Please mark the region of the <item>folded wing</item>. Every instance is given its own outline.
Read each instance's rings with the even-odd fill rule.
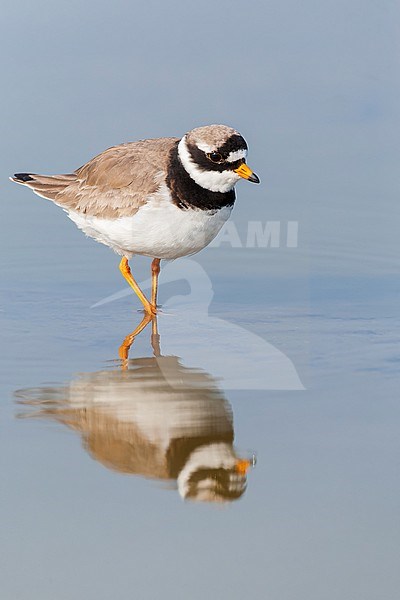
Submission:
[[[72,173],[52,176],[27,173],[17,173],[10,179],[32,189],[36,194],[52,201],[66,210],[104,218],[116,218],[133,214],[147,201],[148,197],[155,193],[164,179],[171,150],[177,142],[177,138],[161,138],[123,144],[106,150]]]

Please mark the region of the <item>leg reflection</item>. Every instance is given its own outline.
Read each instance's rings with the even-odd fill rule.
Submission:
[[[136,338],[147,326],[151,321],[152,325],[151,343],[153,350],[154,357],[161,357],[160,341],[160,337],[158,330],[157,317],[146,313],[140,324],[135,329],[133,332],[126,336],[119,348],[119,357],[121,360],[121,366],[122,370],[126,370],[128,368],[129,352],[132,345]]]
[[[158,330],[158,326],[157,317],[152,318],[152,328],[151,343],[153,351],[154,356],[156,357],[160,357],[161,355],[160,340],[160,336]]]
[[[119,348],[119,357],[122,362],[121,366],[123,370],[127,369],[128,363],[129,351],[135,339],[147,326],[153,319],[152,315],[146,313],[143,318],[140,324],[137,326],[133,332],[126,336]]]

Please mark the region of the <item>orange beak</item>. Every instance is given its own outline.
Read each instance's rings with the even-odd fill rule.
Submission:
[[[250,460],[240,459],[236,461],[235,467],[236,471],[241,475],[245,475],[251,465],[251,464]]]
[[[258,176],[243,162],[235,171],[239,176],[254,183],[260,183],[260,180]]]

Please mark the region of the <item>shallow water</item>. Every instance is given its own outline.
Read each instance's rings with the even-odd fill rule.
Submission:
[[[0,315],[3,338],[1,369],[2,392],[3,554],[5,597],[91,598],[130,594],[134,588],[136,597],[204,597],[212,589],[215,598],[297,598],[389,598],[395,588],[398,511],[398,326],[395,301],[399,287],[383,276],[373,287],[367,278],[299,278],[291,296],[286,281],[272,278],[261,283],[256,273],[247,273],[245,286],[237,287],[230,261],[214,286],[204,267],[192,259],[166,265],[160,295],[163,306],[156,332],[150,325],[133,341],[128,337],[142,318],[131,295],[92,307],[123,287],[83,283],[65,286],[53,285],[44,277],[26,286],[16,278],[3,296]]]
[[[249,8],[229,2],[106,2],[54,3],[5,0],[2,5],[3,74],[0,197],[0,323],[1,599],[8,600],[210,599],[219,600],[396,600],[399,595],[399,421],[398,140],[399,118],[398,38],[399,7],[397,3],[256,1]],[[62,173],[75,169],[103,149],[126,140],[182,134],[192,127],[215,122],[236,126],[249,143],[249,164],[262,180],[258,187],[241,181],[228,235],[190,260],[162,265],[158,330],[146,327],[134,341],[129,337],[143,318],[131,293],[125,294],[115,255],[82,235],[58,208],[6,180],[14,172]],[[270,223],[275,229],[274,244],[254,244],[254,227]],[[140,282],[149,278],[149,260],[138,258],[131,267]],[[288,242],[290,223],[298,225],[298,240]]]

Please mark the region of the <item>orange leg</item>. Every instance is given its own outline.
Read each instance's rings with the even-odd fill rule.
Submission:
[[[157,310],[157,302],[158,282],[158,278],[160,271],[160,259],[155,258],[151,263],[152,277],[152,285],[151,304],[155,313]]]
[[[124,256],[121,260],[119,267],[121,272],[125,279],[129,284],[132,288],[142,303],[147,314],[154,315],[156,311],[152,304],[148,300],[142,291],[133,277],[129,266],[128,259]]]

